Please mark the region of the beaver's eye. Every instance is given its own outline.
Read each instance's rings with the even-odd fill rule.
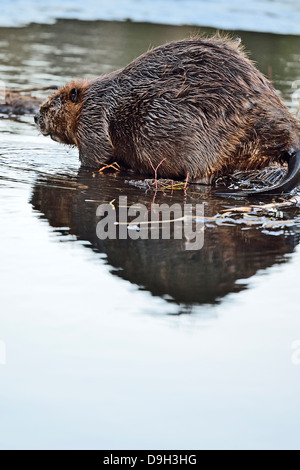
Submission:
[[[56,106],[56,104],[53,100],[50,104],[50,108],[52,108]]]
[[[77,100],[78,96],[78,92],[77,88],[73,88],[70,92],[69,97],[70,99],[74,104]]]

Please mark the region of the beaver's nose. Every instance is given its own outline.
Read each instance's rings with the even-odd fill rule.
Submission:
[[[40,114],[35,114],[34,118],[34,122],[37,124],[38,123],[39,115]]]

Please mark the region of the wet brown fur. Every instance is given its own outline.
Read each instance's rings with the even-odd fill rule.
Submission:
[[[190,39],[171,43],[152,49],[136,59],[125,68],[93,80],[75,80],[52,95],[41,107],[37,119],[41,132],[60,142],[78,147],[81,161],[84,166],[95,168],[112,161],[116,161],[141,173],[153,174],[149,158],[154,168],[165,158],[158,171],[160,177],[184,179],[188,173],[191,180],[209,182],[218,175],[238,169],[254,169],[264,167],[275,161],[288,161],[290,155],[300,148],[300,124],[290,113],[270,82],[254,67],[237,41],[219,37],[209,38],[194,37]],[[76,90],[76,102],[70,101],[70,92]]]
[[[40,108],[38,117],[36,120],[42,133],[46,136],[49,135],[55,140],[65,144],[78,146],[77,136],[78,124],[82,110],[83,104],[83,100],[81,99],[74,103],[70,100],[70,91],[75,88],[81,91],[85,89],[88,80],[74,80],[54,93],[44,102]]]

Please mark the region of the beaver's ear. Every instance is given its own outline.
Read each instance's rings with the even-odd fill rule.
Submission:
[[[73,88],[70,92],[69,97],[72,102],[75,103],[78,101],[78,90],[77,88]]]

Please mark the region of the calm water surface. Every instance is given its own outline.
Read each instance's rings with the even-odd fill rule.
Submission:
[[[249,0],[245,3],[238,0],[197,0],[113,0],[107,1],[84,0],[54,0],[50,2],[46,0],[11,0],[1,5],[0,26],[8,26],[25,25],[33,22],[38,23],[53,23],[57,18],[66,19],[97,20],[121,20],[144,21],[154,23],[180,25],[202,25],[229,30],[236,29],[247,31],[253,31],[300,35],[300,8],[298,0]]]
[[[198,251],[185,251],[183,241],[137,240],[99,240],[96,235],[96,207],[125,195],[129,203],[140,202],[149,206],[154,194],[127,184],[134,175],[94,175],[79,169],[77,153],[39,135],[29,117],[0,120],[1,314],[0,347],[0,370],[1,448],[121,448],[125,449],[144,448],[299,448],[299,419],[300,368],[295,341],[300,340],[299,300],[300,234],[298,208],[285,211],[281,216],[296,223],[288,229],[267,230],[258,225],[251,228],[235,224],[206,227],[204,247]],[[188,36],[194,28],[140,24],[61,20],[52,25],[33,24],[23,28],[0,28],[0,77],[7,85],[16,87],[59,85],[72,77],[95,76],[121,67],[152,45]],[[293,113],[297,106],[292,84],[300,77],[300,37],[234,32],[240,36],[261,70],[272,75],[275,84]],[[169,195],[158,195],[155,202],[205,202],[205,215],[212,217],[230,205],[244,205],[246,201],[222,199],[196,189]]]

